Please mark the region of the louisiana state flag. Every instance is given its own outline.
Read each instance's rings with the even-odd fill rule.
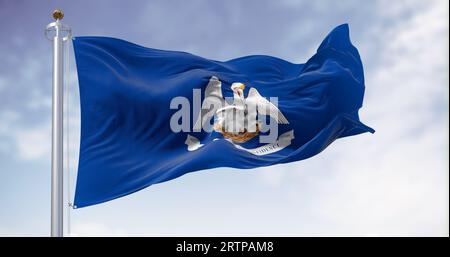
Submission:
[[[295,64],[275,57],[260,55],[248,56],[226,61],[215,61],[184,52],[159,50],[144,47],[119,39],[103,37],[77,37],[73,39],[79,82],[81,113],[81,136],[79,162],[74,205],[78,208],[100,203],[124,196],[154,184],[173,179],[190,172],[218,167],[229,167],[245,169],[297,161],[316,155],[338,138],[375,131],[359,121],[358,112],[362,105],[365,87],[362,63],[357,50],[350,41],[348,25],[344,24],[334,29],[320,45],[316,53],[305,64]]]

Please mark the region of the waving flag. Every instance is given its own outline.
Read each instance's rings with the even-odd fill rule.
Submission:
[[[364,82],[363,67],[357,50],[350,42],[347,24],[334,29],[324,40],[315,54],[305,64],[295,64],[273,57],[260,55],[243,57],[223,62],[211,60],[187,53],[146,48],[118,39],[102,37],[75,37],[73,41],[77,65],[81,103],[81,140],[75,204],[79,208],[111,200],[137,191],[153,184],[173,179],[189,172],[219,167],[229,167],[246,169],[296,161],[316,155],[338,138],[374,131],[359,121],[358,110],[362,105],[365,87]]]

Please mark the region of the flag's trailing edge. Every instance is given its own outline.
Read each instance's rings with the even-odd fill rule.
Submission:
[[[357,49],[350,42],[348,25],[344,24],[334,29],[324,40],[315,54],[304,64],[295,64],[270,56],[248,56],[223,62],[210,60],[187,53],[146,48],[118,39],[102,37],[77,37],[73,39],[79,80],[81,113],[81,137],[79,163],[75,197],[75,207],[79,208],[108,201],[137,191],[153,184],[173,179],[189,172],[219,167],[252,168],[301,160],[317,154],[338,138],[375,131],[359,121],[358,111],[362,104],[365,90],[363,68]],[[179,110],[170,107],[172,100],[180,95],[193,102],[193,89],[200,89],[202,102],[212,93],[210,85],[215,86],[215,93],[223,97],[232,96],[232,86],[236,81],[246,85],[243,102],[258,96],[269,97],[278,97],[278,109],[285,122],[280,122],[277,140],[271,144],[260,143],[257,136],[245,142],[231,141],[224,133],[212,132],[173,132],[170,126],[171,117]],[[189,121],[191,130],[196,122],[195,108],[191,106]]]

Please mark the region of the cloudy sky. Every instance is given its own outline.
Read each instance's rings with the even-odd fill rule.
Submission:
[[[70,235],[205,235],[235,235],[312,236],[317,235],[374,236],[449,236],[449,119],[448,0],[316,1],[287,0],[279,1],[50,1],[0,1],[0,236],[48,236],[50,229],[50,196],[51,44],[43,35],[44,26],[51,21],[50,13],[56,6],[65,10],[64,22],[72,26],[74,36],[93,35],[117,37],[149,47],[190,52],[212,59],[225,60],[251,54],[273,55],[297,63],[305,62],[314,52],[327,33],[339,24],[349,23],[352,41],[359,50],[365,67],[366,95],[360,114],[361,120],[378,132],[338,140],[322,153],[305,161],[250,170],[222,168],[192,173],[171,181],[153,186],[131,195],[107,203],[70,211]],[[69,162],[71,183],[75,182],[79,137],[79,98],[72,54],[70,51],[69,94]]]

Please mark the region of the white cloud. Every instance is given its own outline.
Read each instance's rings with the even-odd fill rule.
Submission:
[[[271,167],[267,167],[265,168],[260,168],[258,172],[260,172],[259,177],[262,181],[264,183],[267,185],[274,187],[278,187],[283,184],[283,180],[285,176],[282,171],[279,171],[275,170]]]
[[[30,110],[35,110],[41,108],[45,110],[51,111],[52,100],[51,95],[47,94],[46,94],[40,89],[36,87],[32,87],[29,91],[30,96],[28,101],[26,103],[26,107]],[[51,87],[51,84],[47,86]]]
[[[9,136],[11,129],[11,124],[16,123],[20,117],[19,113],[14,111],[4,111],[0,112],[0,153],[3,154],[10,154],[13,147],[15,143],[14,139],[11,139]]]
[[[0,139],[0,151],[2,154],[9,155],[21,160],[38,160],[50,153],[51,141],[51,131],[50,124],[42,124],[31,127],[27,127],[20,124],[22,116],[16,111],[5,110],[0,112]]]
[[[7,85],[6,79],[2,77],[0,77],[0,93]]]
[[[113,228],[108,227],[107,225],[97,222],[85,223],[87,222],[82,223],[82,222],[78,223],[78,222],[73,224],[71,228],[71,233],[67,236],[78,237],[85,237],[112,236],[127,236],[127,234],[123,231]]]
[[[379,6],[379,14],[384,15],[373,31],[379,36],[380,51],[376,53],[366,53],[365,57],[376,63],[375,69],[366,69],[367,86],[365,104],[361,112],[362,120],[378,131],[373,135],[367,135],[339,140],[322,154],[328,163],[323,167],[316,159],[296,164],[288,169],[312,168],[307,173],[287,174],[291,176],[297,176],[297,188],[291,188],[291,201],[303,210],[299,213],[307,213],[314,218],[302,231],[306,234],[335,235],[381,235],[448,236],[448,217],[449,213],[448,198],[448,69],[448,2],[444,1],[427,2],[426,7],[416,8],[408,19],[385,26],[383,21],[395,18],[401,10],[405,10],[405,3],[390,2],[389,6],[394,5],[395,12],[384,13],[384,1]],[[313,199],[306,204],[302,199],[306,193]]]
[[[18,131],[13,132],[16,140],[18,157],[23,160],[38,160],[45,156],[49,156],[51,147],[51,130],[50,126],[41,126],[27,129],[21,129]]]

